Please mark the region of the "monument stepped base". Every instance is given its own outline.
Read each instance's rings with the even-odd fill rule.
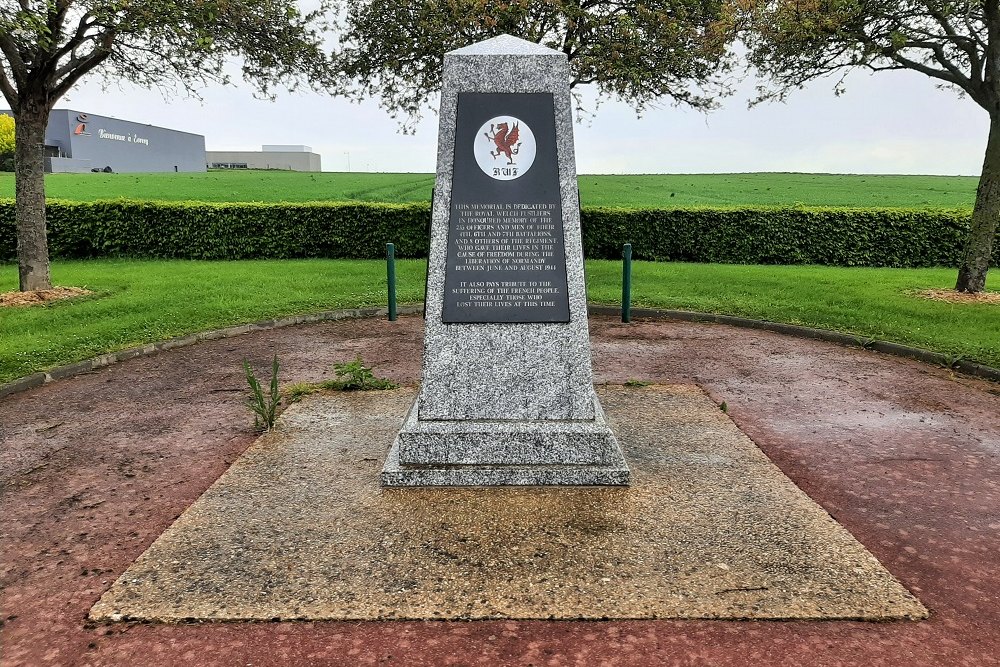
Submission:
[[[619,486],[629,485],[629,470],[595,395],[595,419],[567,421],[551,420],[517,421],[487,420],[426,421],[417,419],[417,401],[413,404],[387,458],[381,477],[383,486],[528,486],[532,485]]]
[[[623,460],[611,465],[547,465],[525,466],[498,465],[404,466],[399,463],[398,439],[393,445],[381,474],[381,484],[386,487],[461,486],[629,486],[630,472]]]

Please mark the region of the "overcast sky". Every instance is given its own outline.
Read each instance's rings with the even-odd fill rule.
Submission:
[[[988,116],[974,103],[949,90],[938,90],[926,76],[908,72],[890,72],[874,75],[857,72],[848,77],[846,95],[834,96],[832,80],[819,81],[792,95],[786,104],[768,104],[746,109],[755,83],[746,81],[736,95],[723,101],[723,108],[708,115],[671,106],[649,111],[641,119],[625,104],[604,102],[593,119],[576,125],[577,164],[579,173],[686,173],[784,171],[846,173],[979,174],[988,130]],[[282,93],[275,102],[256,100],[247,87],[216,87],[202,91],[203,102],[177,94],[166,101],[160,93],[112,85],[104,89],[99,78],[86,81],[56,106],[202,134],[208,150],[259,150],[262,144],[306,144],[322,156],[323,171],[348,171],[374,171],[434,172],[438,116],[429,111],[413,136],[398,134],[396,123],[373,101],[361,105],[314,93]]]

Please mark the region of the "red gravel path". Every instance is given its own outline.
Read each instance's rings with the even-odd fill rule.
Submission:
[[[91,626],[86,612],[109,585],[252,441],[239,362],[245,355],[263,370],[275,348],[283,364],[282,382],[320,379],[333,363],[360,354],[381,373],[409,383],[418,380],[422,330],[418,317],[391,323],[375,320],[328,323],[261,332],[180,349],[125,363],[0,400],[0,665],[433,665],[1000,665],[1000,386],[953,376],[943,369],[825,343],[714,325],[591,320],[597,380],[697,381],[719,402],[725,401],[733,418],[800,487],[838,519],[932,610],[932,619],[917,623],[630,622],[316,623]]]

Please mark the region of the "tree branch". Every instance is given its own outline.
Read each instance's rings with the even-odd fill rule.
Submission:
[[[17,113],[19,104],[17,104],[18,98],[16,89],[8,77],[5,68],[0,64],[0,90],[13,112]]]
[[[72,52],[86,41],[88,31],[98,23],[95,21],[87,21],[92,17],[90,13],[85,13],[80,19],[78,23],[77,28],[73,36],[54,54],[54,58],[57,60]]]
[[[998,87],[1000,83],[1000,3],[996,0],[985,0],[983,4],[984,22],[987,28],[987,47],[985,51],[984,82],[984,87],[989,97],[989,106],[984,105],[992,118],[996,118],[1000,111],[1000,91]]]
[[[955,83],[959,85],[964,89],[968,89],[971,85],[971,81],[947,56],[941,43],[930,41],[907,41],[906,48],[917,48],[931,51],[934,55],[935,59],[944,69],[954,77]]]
[[[952,84],[958,85],[964,89],[966,88],[954,77],[950,71],[935,68],[911,59],[904,56],[890,47],[885,47],[881,54],[907,68],[924,74],[930,77],[945,81]]]
[[[59,0],[54,4],[50,4],[47,19],[47,24],[52,42],[53,47],[57,44],[59,39],[63,32],[64,27],[63,23],[67,12],[72,3],[72,0]]]
[[[50,96],[54,99],[60,98],[74,86],[81,78],[103,62],[111,55],[111,48],[117,33],[114,29],[108,29],[102,35],[100,41],[87,56],[78,59],[74,58],[71,62],[77,61],[75,67],[67,73],[64,78],[53,87]]]
[[[0,33],[0,51],[6,57],[11,70],[11,75],[18,88],[24,88],[28,77],[28,70],[23,61],[14,42],[7,33]]]
[[[945,15],[929,6],[930,15],[935,19],[945,32],[949,39],[962,49],[973,63],[973,67],[978,69],[979,54],[978,52],[977,43],[981,43],[975,35],[977,31],[973,30],[971,25],[966,24],[970,31],[970,35],[963,35],[958,33]]]

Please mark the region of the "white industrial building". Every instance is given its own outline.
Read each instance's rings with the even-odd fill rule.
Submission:
[[[206,151],[206,160],[208,169],[265,169],[316,172],[321,171],[321,159],[319,154],[313,153],[311,147],[303,145],[263,145],[261,151]]]

